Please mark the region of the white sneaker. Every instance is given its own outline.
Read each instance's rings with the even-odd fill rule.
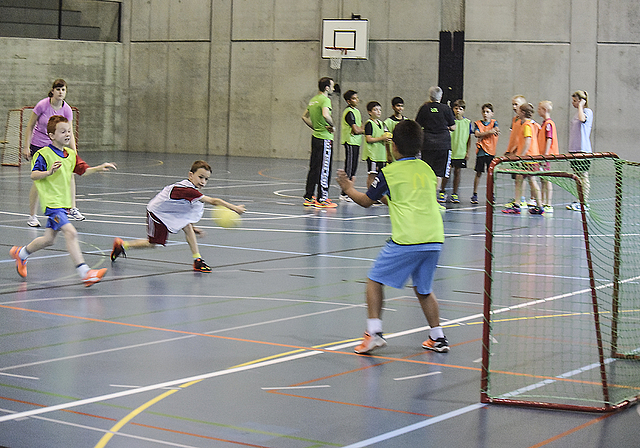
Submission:
[[[580,211],[583,209],[582,208],[579,202],[572,202],[571,204],[567,205],[567,209],[575,211]],[[590,209],[589,205],[587,204],[585,204],[585,211],[589,211]]]
[[[371,335],[365,331],[362,343],[358,345],[354,348],[354,352],[359,354],[368,353],[373,350],[377,348],[382,347],[386,345],[386,341],[382,335],[382,333],[378,333]]]
[[[353,200],[347,195],[340,195],[340,201],[347,202],[353,202]]]
[[[68,210],[67,215],[70,220],[82,221],[86,218],[79,212],[78,208],[75,207]]]
[[[31,215],[27,221],[27,225],[30,227],[40,227],[41,225],[37,217],[37,215]]]

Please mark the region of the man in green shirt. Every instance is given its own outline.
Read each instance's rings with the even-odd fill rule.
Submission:
[[[329,183],[331,175],[332,153],[334,125],[331,115],[331,101],[329,97],[334,90],[334,82],[332,78],[324,77],[318,81],[319,92],[310,101],[307,108],[302,116],[302,120],[313,130],[309,171],[307,176],[304,206],[314,206],[318,208],[334,208],[338,206],[328,198]],[[313,196],[317,185],[317,199]]]

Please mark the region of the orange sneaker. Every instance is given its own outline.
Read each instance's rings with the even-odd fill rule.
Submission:
[[[324,201],[317,201],[319,200],[314,201],[314,207],[319,208],[336,208],[338,204],[331,202],[332,201],[328,199]]]
[[[93,269],[88,272],[83,281],[84,281],[84,286],[89,287],[98,282],[103,278],[107,271],[107,268],[103,268],[98,270]]]
[[[21,277],[26,278],[27,276],[27,269],[26,265],[28,260],[23,260],[19,257],[19,253],[23,246],[13,246],[10,250],[10,256],[16,260],[16,269],[18,273]]]
[[[368,353],[373,350],[377,348],[382,347],[386,345],[386,340],[383,338],[382,333],[377,333],[371,336],[368,332],[364,332],[363,342],[354,348],[354,352],[360,354]]]
[[[110,258],[112,262],[116,260],[119,256],[126,258],[126,254],[125,250],[123,246],[123,240],[120,238],[116,238],[114,239],[113,248],[110,257]]]

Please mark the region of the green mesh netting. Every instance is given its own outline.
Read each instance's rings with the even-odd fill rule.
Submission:
[[[485,391],[488,397],[526,402],[601,409],[635,400],[640,394],[640,165],[610,157],[549,160],[546,172],[538,171],[539,165],[530,164],[524,169],[522,162],[503,162],[495,167],[493,175],[494,206],[492,213],[492,228],[488,229],[492,243],[487,255],[491,259],[489,364],[488,383]],[[552,182],[554,212],[531,216],[525,208],[520,215],[502,213],[503,205],[511,201],[514,195],[513,173],[523,173],[531,169],[538,182]],[[585,214],[564,207],[578,198],[578,182],[584,187]],[[523,190],[530,198],[526,179]],[[588,268],[588,253],[591,259],[592,273]],[[587,239],[582,224],[586,223]]]

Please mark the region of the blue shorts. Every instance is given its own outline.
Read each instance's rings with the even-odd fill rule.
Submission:
[[[412,245],[399,245],[389,240],[380,252],[368,274],[368,278],[379,283],[396,288],[402,288],[410,276],[418,293],[425,295],[432,293],[432,284],[441,248],[443,243],[431,243]]]
[[[63,208],[50,208],[46,207],[45,214],[48,218],[46,226],[48,228],[50,228],[55,231],[59,231],[64,224],[69,224],[70,222],[67,215],[67,209]]]

